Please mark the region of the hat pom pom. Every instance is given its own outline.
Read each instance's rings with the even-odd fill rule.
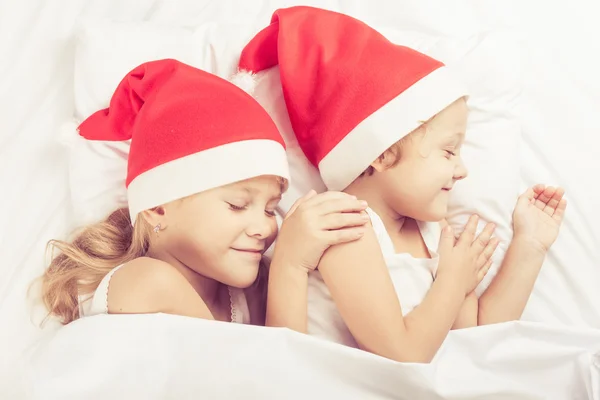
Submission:
[[[253,94],[257,83],[255,74],[249,71],[245,70],[240,70],[230,78],[230,82],[243,90],[247,93],[251,95]]]
[[[69,148],[73,147],[78,141],[84,139],[80,136],[78,128],[80,123],[74,119],[69,121],[62,124],[59,128],[57,136],[57,141],[66,147]]]

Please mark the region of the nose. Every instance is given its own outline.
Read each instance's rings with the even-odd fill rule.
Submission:
[[[249,236],[257,238],[262,240],[269,238],[274,232],[277,228],[277,223],[275,218],[267,216],[263,211],[260,215],[254,216],[246,231]]]
[[[464,179],[468,176],[468,171],[466,167],[462,158],[460,157],[456,166],[453,179],[456,181]]]

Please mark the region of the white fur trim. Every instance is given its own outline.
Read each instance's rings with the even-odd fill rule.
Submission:
[[[256,78],[255,74],[249,71],[244,70],[240,70],[230,78],[230,82],[237,86],[252,96],[257,84]]]
[[[467,92],[450,73],[447,67],[441,67],[419,81],[365,119],[358,125],[319,162],[319,170],[322,178],[329,190],[343,190],[355,180],[372,163],[386,150],[392,145],[461,97],[467,96]]]
[[[128,201],[132,223],[139,212],[210,189],[258,176],[265,175],[273,175],[282,177],[289,181],[289,173],[286,152],[281,144],[273,140],[257,139],[230,143],[187,156],[161,165],[143,173],[137,177],[128,186]]]
[[[78,126],[81,124],[77,120],[73,119],[69,121],[62,124],[59,128],[56,140],[63,145],[68,148],[72,148],[77,142],[81,140],[86,140],[79,135]]]

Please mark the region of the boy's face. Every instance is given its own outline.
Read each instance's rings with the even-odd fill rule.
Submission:
[[[387,189],[384,194],[386,203],[399,214],[423,221],[439,221],[446,216],[450,192],[457,181],[466,177],[467,171],[460,156],[460,150],[465,136],[468,110],[464,99],[459,99],[443,110],[433,118],[422,129],[416,130],[402,148],[400,160],[397,165],[375,175]]]

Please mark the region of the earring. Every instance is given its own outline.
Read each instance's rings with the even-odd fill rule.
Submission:
[[[158,234],[158,232],[159,232],[161,228],[161,224],[160,223],[156,225],[153,230],[154,232],[154,233]]]

